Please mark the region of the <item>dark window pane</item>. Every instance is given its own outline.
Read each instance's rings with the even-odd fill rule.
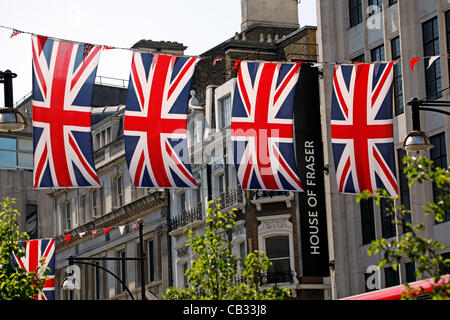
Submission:
[[[373,203],[373,199],[369,199],[365,200],[361,200],[360,204],[361,210],[362,235],[363,245],[371,243],[375,238],[375,229],[374,218]]]
[[[380,207],[382,222],[382,234],[383,238],[390,238],[395,236],[396,234],[396,230],[394,220],[393,222],[394,218],[387,210],[387,203],[385,199],[381,199],[380,203]]]
[[[384,269],[385,271],[385,287],[390,287],[395,286],[400,284],[399,279],[399,274],[397,270],[396,272],[393,268],[389,267]]]
[[[405,264],[406,274],[406,282],[409,283],[416,281],[415,268],[415,264],[410,262]]]

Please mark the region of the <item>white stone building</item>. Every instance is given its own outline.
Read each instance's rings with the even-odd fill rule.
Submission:
[[[431,185],[414,185],[410,191],[404,179],[400,174],[402,164],[401,159],[405,153],[401,148],[405,138],[412,129],[411,108],[406,103],[415,97],[430,100],[450,100],[450,84],[448,54],[450,50],[450,0],[317,0],[318,29],[317,38],[319,46],[319,61],[328,62],[368,62],[401,59],[394,69],[394,104],[395,108],[394,131],[397,171],[400,187],[400,202],[412,210],[412,224],[422,222],[426,224],[424,236],[435,239],[445,244],[446,248],[441,254],[450,255],[450,215],[446,216],[446,223],[435,224],[433,217],[423,215],[423,207],[427,201],[433,201],[436,192]],[[369,266],[379,263],[379,257],[368,257],[367,250],[371,241],[382,237],[392,238],[397,235],[395,227],[379,208],[370,203],[359,206],[354,195],[338,195],[330,137],[330,119],[333,65],[325,64],[323,68],[324,80],[321,85],[321,101],[323,121],[322,128],[324,139],[327,143],[324,149],[326,162],[330,165],[330,173],[327,183],[327,204],[330,252],[330,259],[335,260],[333,291],[335,299],[366,292],[366,271]],[[424,154],[441,166],[448,167],[449,137],[450,122],[448,116],[432,112],[421,112],[421,128],[430,138],[435,147]],[[381,288],[414,280],[414,265],[405,260],[400,267],[400,275],[388,267],[381,270]],[[422,59],[411,72],[410,62],[413,58],[435,56],[441,57],[427,70],[429,59]]]

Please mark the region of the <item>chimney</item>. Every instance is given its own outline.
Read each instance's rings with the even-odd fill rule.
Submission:
[[[254,26],[259,25],[257,26],[279,27],[297,29],[299,28],[298,13],[298,5],[297,0],[241,0],[241,8],[242,16],[241,31],[245,31]]]

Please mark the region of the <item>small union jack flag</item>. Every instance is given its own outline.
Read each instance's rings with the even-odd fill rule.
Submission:
[[[77,187],[99,186],[99,180],[96,173],[92,154],[91,121],[91,107],[93,87],[101,48],[96,46],[85,55],[85,46],[69,42],[52,40],[45,37],[32,35],[33,79],[32,103],[34,160],[34,188],[55,187]]]
[[[379,188],[385,189],[392,195],[396,195],[398,191],[395,168],[394,151],[392,99],[393,62],[389,63],[361,64],[350,66],[336,66],[334,76],[331,115],[331,137],[338,188],[340,193],[359,193],[365,190],[373,192]]]
[[[14,259],[18,266],[26,271],[41,274],[45,271],[48,279],[45,282],[43,290],[35,297],[32,299],[39,300],[55,300],[55,239],[38,239],[36,240],[32,240],[21,242],[21,244],[25,249],[25,255],[19,259],[15,254]]]
[[[124,141],[127,164],[135,187],[144,187],[193,188],[197,186],[190,167],[187,151],[187,115],[190,84],[198,58],[189,57],[181,57],[134,52],[124,119]]]
[[[293,115],[294,97],[300,70],[300,64],[278,63],[261,63],[244,61],[240,63],[240,68],[238,73],[237,84],[234,95],[232,112],[231,135],[234,145],[234,160],[237,174],[243,188],[247,190],[289,190],[302,191],[302,186],[299,178],[294,154],[293,141]]]

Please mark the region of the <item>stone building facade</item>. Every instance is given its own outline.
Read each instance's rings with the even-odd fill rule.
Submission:
[[[411,109],[406,103],[415,97],[430,100],[449,100],[449,68],[447,56],[450,51],[449,33],[450,27],[450,0],[382,0],[376,1],[364,0],[335,1],[331,0],[317,0],[319,61],[328,62],[365,62],[401,60],[394,68],[394,132],[397,173],[400,189],[400,202],[412,211],[411,219],[413,224],[423,222],[426,226],[426,230],[422,235],[442,242],[446,248],[440,253],[448,256],[450,251],[450,220],[448,214],[444,223],[436,224],[432,216],[423,216],[423,207],[427,202],[434,201],[437,193],[431,184],[416,185],[409,189],[402,171],[402,158],[406,154],[402,147],[404,139],[412,129]],[[333,70],[333,64],[324,64],[323,69],[323,82],[321,82],[321,106],[324,119],[322,126],[324,141],[328,141],[324,149],[326,162],[330,167],[330,174],[326,181],[327,205],[329,219],[330,259],[335,260],[335,268],[332,275],[333,281],[333,297],[339,298],[369,291],[366,281],[369,267],[379,262],[380,256],[367,256],[367,250],[371,241],[382,237],[394,239],[397,235],[401,236],[402,230],[397,230],[383,209],[371,203],[356,204],[356,196],[338,194],[330,138],[330,122]],[[424,154],[441,166],[448,167],[449,138],[450,118],[434,112],[421,112],[421,128],[430,138],[435,147]],[[389,268],[383,268],[380,272],[382,288],[414,280],[415,266],[408,261],[404,261],[400,267],[400,274]],[[437,55],[441,57],[428,69],[429,59],[423,59],[411,71],[410,62],[415,57],[428,57]]]

